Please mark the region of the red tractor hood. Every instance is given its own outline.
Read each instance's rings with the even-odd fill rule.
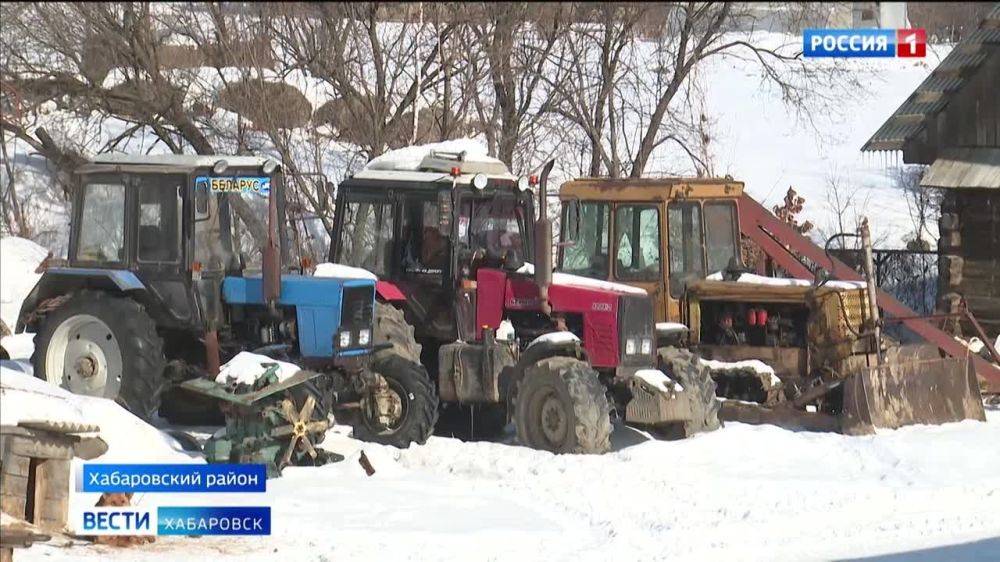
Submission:
[[[621,297],[649,299],[644,290],[625,285],[554,272],[553,281],[549,288],[549,300],[553,312],[579,316],[583,321],[583,331],[580,335],[595,367],[616,367],[619,362],[619,321]],[[529,271],[511,272],[490,268],[480,268],[477,274],[477,326],[497,327],[507,311],[533,311],[542,309],[538,289]],[[651,314],[648,319],[635,319],[640,322],[652,322]]]

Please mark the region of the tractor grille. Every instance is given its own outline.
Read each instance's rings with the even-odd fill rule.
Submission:
[[[344,328],[351,329],[371,328],[373,318],[374,286],[358,286],[356,287],[347,287],[343,288],[342,309],[342,318],[341,323]]]
[[[653,326],[653,317],[652,302],[648,296],[620,296],[618,311],[619,346],[622,365],[645,367],[653,364],[653,353],[655,353],[655,340]],[[649,340],[652,351],[644,354],[641,351],[641,343],[644,339]],[[635,352],[631,354],[627,353],[627,342],[630,338],[636,342]]]

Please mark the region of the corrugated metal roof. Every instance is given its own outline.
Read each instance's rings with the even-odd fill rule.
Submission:
[[[1000,189],[1000,149],[990,148],[963,148],[945,150],[935,161],[924,175],[921,181],[921,187],[948,188],[971,188]]]
[[[950,100],[951,94],[960,89],[969,77],[991,56],[995,56],[995,50],[990,54],[988,45],[1000,44],[1000,3],[997,3],[980,24],[980,28],[966,36],[916,89],[902,105],[893,113],[862,147],[862,151],[891,151],[902,150],[905,143],[921,133],[927,120],[946,108]]]

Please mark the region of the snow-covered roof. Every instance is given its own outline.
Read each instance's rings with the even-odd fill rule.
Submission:
[[[193,168],[200,167],[212,167],[218,160],[225,160],[230,167],[260,167],[270,158],[255,156],[209,155],[175,154],[157,154],[153,155],[110,153],[97,155],[91,159],[93,163],[104,164],[120,164],[189,167]]]
[[[453,180],[451,174],[439,172],[405,171],[370,169],[366,169],[352,176],[356,179],[371,179],[389,181],[427,183],[438,182],[451,184]],[[455,183],[461,185],[470,185],[475,174],[461,174],[454,179]],[[490,179],[496,179],[516,181],[517,177],[510,174],[484,174]]]
[[[362,171],[352,177],[359,179],[370,179],[427,183],[434,182],[450,183],[453,181],[450,171],[453,166],[460,168],[462,173],[455,179],[456,183],[464,185],[469,184],[475,175],[481,173],[492,179],[513,180],[517,179],[502,161],[488,155],[486,145],[476,139],[457,139],[436,143],[410,146],[386,152],[370,161]]]

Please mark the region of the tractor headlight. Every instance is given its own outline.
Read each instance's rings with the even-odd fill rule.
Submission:
[[[371,339],[371,333],[370,329],[363,329],[358,332],[358,344],[361,346],[366,346],[370,343]]]
[[[633,338],[628,338],[626,341],[625,351],[627,355],[635,355],[637,348],[637,341]]]
[[[652,350],[652,342],[651,338],[643,338],[641,345],[641,352],[643,355],[647,355],[651,354]]]
[[[351,343],[351,332],[346,330],[339,333],[338,339],[339,347],[342,348],[346,348],[350,347]]]

